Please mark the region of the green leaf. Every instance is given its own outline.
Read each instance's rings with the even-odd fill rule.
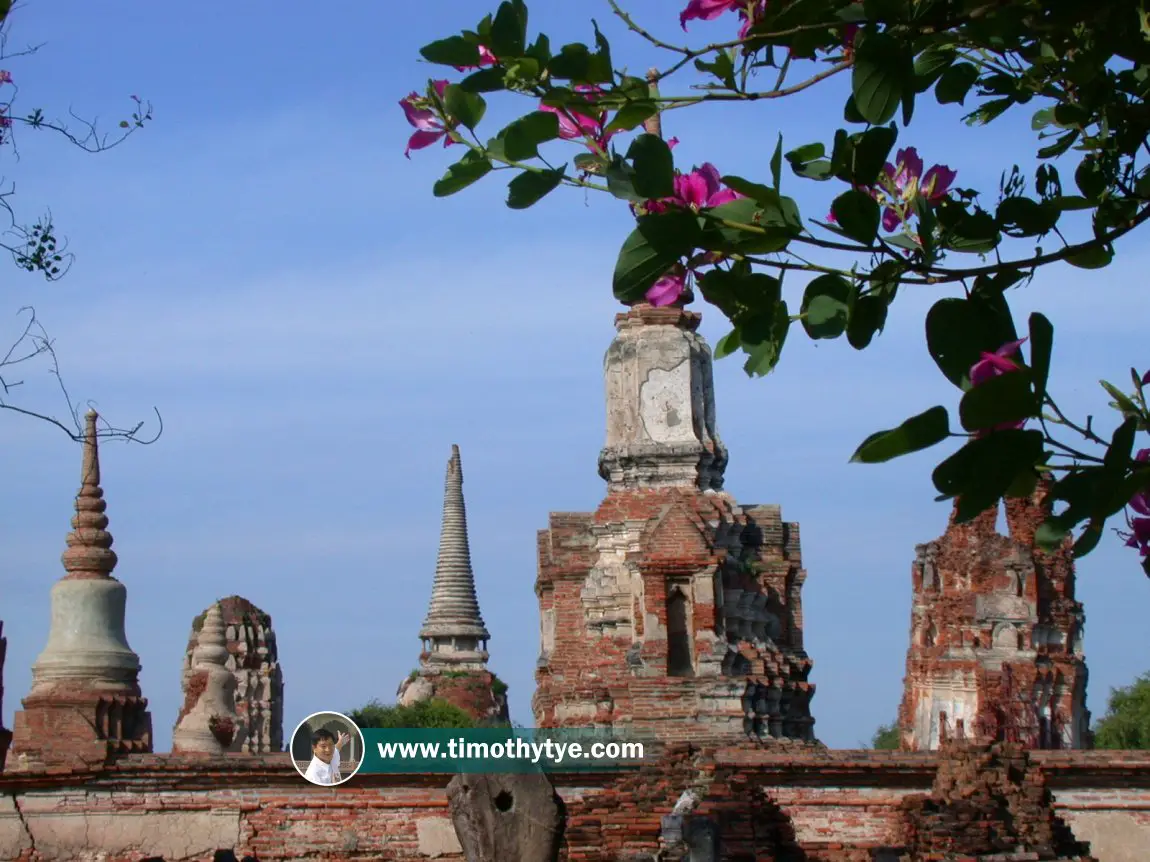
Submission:
[[[879,204],[867,193],[853,189],[840,195],[833,201],[831,209],[837,223],[847,236],[866,246],[872,245],[877,236],[881,216]]]
[[[791,321],[789,316],[787,304],[783,299],[774,304],[765,338],[759,341],[748,343],[746,334],[744,334],[744,349],[750,357],[744,364],[744,371],[751,376],[762,376],[768,374],[777,366],[784,345]]]
[[[1114,400],[1110,406],[1115,408],[1127,417],[1137,417],[1141,415],[1141,411],[1137,404],[1128,396],[1116,387],[1104,380],[1099,380],[1100,384]]]
[[[776,192],[779,192],[781,181],[781,173],[782,151],[783,138],[780,131],[778,137],[776,147],[770,161],[770,167],[772,178],[773,187]]]
[[[508,186],[508,207],[514,209],[524,209],[529,208],[556,188],[561,183],[565,176],[566,166],[558,170],[534,171],[526,170],[511,180]]]
[[[955,385],[963,389],[969,388],[969,369],[979,361],[983,352],[994,352],[1004,344],[1017,339],[1012,334],[1013,328],[1008,309],[1000,294],[996,297],[989,293],[983,296],[973,295],[969,298],[945,298],[935,303],[927,314],[926,327],[928,350],[942,373]]]
[[[1095,245],[1064,258],[1067,262],[1076,267],[1084,269],[1096,269],[1103,268],[1112,262],[1114,255],[1112,247]]]
[[[992,428],[997,425],[1016,422],[1034,415],[1036,410],[1028,372],[1021,370],[1006,373],[988,380],[966,392],[960,403],[960,420],[963,428],[968,431],[979,431]]]
[[[931,475],[936,488],[944,497],[958,497],[956,520],[961,523],[972,519],[995,504],[1007,491],[1021,474],[1033,468],[1044,456],[1044,435],[1040,430],[1001,430],[972,440],[937,466]]]
[[[457,84],[447,86],[444,97],[444,104],[449,114],[468,129],[474,130],[484,116],[486,108],[485,101],[480,94],[468,92]]]
[[[505,89],[505,70],[497,66],[491,66],[474,72],[459,83],[460,88],[469,93],[496,92]]]
[[[738,199],[704,211],[707,228],[700,242],[700,247],[710,251],[745,254],[771,253],[784,250],[800,229],[797,225],[797,208],[792,212],[784,207],[787,203],[794,205],[788,198],[779,198],[780,206],[773,210],[762,208],[757,200],[747,197]],[[760,188],[773,194],[773,189]],[[717,223],[720,219],[730,224]],[[748,229],[735,226],[746,225]]]
[[[915,90],[920,93],[929,89],[938,79],[954,62],[957,55],[953,48],[946,46],[929,46],[915,60],[914,66],[915,78]]]
[[[461,66],[477,66],[479,62],[479,48],[477,43],[468,40],[461,36],[455,36],[436,41],[429,44],[420,49],[421,56],[429,62],[438,65]]]
[[[739,348],[741,344],[740,334],[737,327],[716,342],[713,354],[715,360],[719,360],[736,352]]]
[[[1042,236],[1049,232],[1057,223],[1060,213],[1058,209],[1025,197],[1013,196],[1004,199],[999,206],[995,218],[998,225],[1007,230],[1015,229],[1025,236]]]
[[[852,93],[855,105],[860,115],[872,125],[881,125],[892,119],[898,109],[905,88],[912,85],[913,66],[904,45],[885,33],[873,33],[865,36],[856,50],[852,73]]]
[[[528,10],[522,0],[505,0],[499,7],[491,26],[489,48],[497,58],[519,58],[525,53],[526,45]]]
[[[433,193],[435,197],[445,197],[454,194],[472,184],[491,171],[492,165],[488,160],[470,152],[458,162],[449,167],[446,174],[433,185]]]
[[[867,295],[859,298],[851,308],[847,328],[847,338],[851,346],[857,350],[864,350],[871,342],[875,334],[882,331],[886,321],[888,310],[888,303],[878,295]]]
[[[979,77],[979,71],[976,66],[968,62],[962,62],[950,66],[940,77],[935,88],[935,96],[939,104],[947,104],[954,103],[963,104],[967,95]]]
[[[642,198],[653,199],[672,196],[674,192],[674,163],[670,148],[660,137],[650,134],[639,135],[632,143],[625,157],[632,163],[634,171],[632,182],[636,193]]]
[[[637,226],[624,243],[617,261],[613,279],[613,291],[616,298],[625,303],[640,300],[647,290],[679,260],[693,251],[699,235],[698,220],[693,214],[679,212],[645,216],[639,219]]]
[[[1053,326],[1045,316],[1037,312],[1031,314],[1029,320],[1029,332],[1031,359],[1031,375],[1033,383],[1036,408],[1040,410],[1044,402],[1051,360],[1053,337]]]
[[[543,111],[535,111],[512,122],[500,133],[504,140],[504,154],[510,161],[523,161],[538,156],[538,145],[559,138],[559,121],[555,113]]]
[[[868,188],[874,185],[888,160],[891,151],[897,139],[897,131],[893,123],[889,126],[876,127],[869,129],[860,136],[854,147],[854,161],[850,179],[854,183]]]
[[[653,101],[637,101],[628,103],[621,108],[605,128],[606,132],[628,131],[642,124],[651,117],[658,113],[658,107]]]
[[[727,187],[753,201],[762,211],[756,223],[789,227],[797,232],[802,230],[802,222],[797,204],[793,199],[779,194],[777,190],[736,176],[725,176],[720,179]],[[711,209],[710,213],[729,212],[736,211],[727,208],[736,201]]]
[[[870,435],[856,450],[849,461],[856,463],[882,463],[901,456],[928,448],[949,437],[949,415],[943,406],[935,406],[924,412],[908,419],[897,427]]]
[[[851,286],[844,278],[836,274],[824,274],[812,280],[806,288],[800,311],[802,315],[802,324],[809,337],[813,339],[834,339],[842,335],[846,327],[848,314],[848,306],[847,302]]]

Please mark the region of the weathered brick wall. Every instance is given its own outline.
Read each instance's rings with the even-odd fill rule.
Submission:
[[[447,810],[445,787],[450,776],[358,776],[336,789],[311,786],[299,777],[284,754],[258,756],[234,754],[219,758],[136,754],[101,772],[0,775],[0,861],[11,862],[73,861],[136,862],[155,856],[170,862],[208,861],[217,848],[252,854],[261,862],[428,859],[463,862]],[[696,790],[703,798],[694,814],[712,817],[722,826],[725,859],[804,859],[808,862],[871,862],[875,852],[899,841],[903,799],[930,791],[938,761],[935,754],[859,751],[788,754],[740,746],[706,754],[682,748],[637,772],[559,777],[555,783],[566,808],[564,862],[637,860],[660,849],[664,820],[685,790]],[[1034,758],[1047,775],[1057,809],[1101,862],[1143,862],[1150,839],[1150,754],[1137,752],[1039,753]]]

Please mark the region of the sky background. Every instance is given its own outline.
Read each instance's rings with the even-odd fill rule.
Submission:
[[[219,597],[241,593],[273,616],[286,686],[285,737],[308,714],[390,700],[417,658],[436,556],[445,464],[453,442],[461,446],[474,568],[495,671],[509,684],[513,719],[528,725],[539,639],[534,539],[550,511],[593,511],[605,491],[595,466],[604,435],[602,356],[614,333],[610,273],[631,219],[624,204],[566,189],[524,213],[506,209],[504,181],[493,176],[450,199],[434,199],[430,187],[459,152],[432,148],[403,158],[409,128],[396,101],[440,72],[419,61],[419,46],[477,23],[496,0],[379,4],[335,0],[317,16],[314,4],[260,0],[213,10],[115,0],[95,5],[40,0],[13,12],[10,49],[46,42],[37,55],[8,61],[19,90],[15,113],[98,116],[108,130],[131,111],[131,93],[155,104],[155,122],[117,150],[88,156],[47,133],[24,132],[0,157],[28,221],[49,206],[78,260],[57,285],[7,269],[0,335],[19,333],[18,308],[32,304],[53,338],[72,399],[122,426],[164,415],[164,435],[151,447],[110,442],[102,447],[103,481],[128,604],[127,630],[153,716],[156,751],[168,750],[179,702],[181,662],[192,618]],[[815,344],[795,326],[776,374],[749,380],[735,357],[715,363],[719,430],[731,454],[726,488],[743,503],[777,503],[803,527],[806,644],[814,663],[816,732],[832,747],[855,747],[896,714],[905,669],[913,548],[944,531],[949,507],[934,502],[929,475],[943,448],[880,466],[850,465],[849,456],[866,435],[958,395],[929,360],[922,332],[923,313],[942,291],[903,290],[884,333],[862,354],[840,341]],[[0,520],[0,614],[8,641],[3,718],[9,728],[47,635],[49,604],[78,483],[80,447],[43,422],[0,414],[0,474],[5,502]],[[1068,411],[1114,427],[1098,378],[1126,384],[1131,363],[1145,368],[1145,304],[1138,286],[1150,261],[1138,242],[1126,242],[1115,265],[1100,273],[1052,267],[1012,298],[1018,323],[1040,306],[1057,329],[1052,389]],[[737,109],[699,109],[665,118],[681,166],[711,160],[724,172],[762,179],[779,130],[787,148],[832,137],[841,117],[845,78],[798,97]],[[1134,554],[1112,536],[1078,566],[1079,598],[1086,603],[1090,709],[1101,715],[1109,691],[1147,670],[1150,634],[1144,622],[1150,588]],[[912,137],[927,160],[959,168],[959,185],[995,192],[1005,153],[1034,153],[1028,113],[1009,116],[989,131],[962,127],[959,109],[919,106]],[[615,23],[606,4],[534,3],[531,23],[558,43],[590,40],[593,15],[614,43],[616,64],[640,73],[656,58]],[[45,363],[25,368],[18,404],[66,418],[67,409]],[[784,176],[784,187],[811,217],[822,218],[839,187]],[[661,36],[679,37],[676,3],[637,0],[627,7]],[[506,94],[489,100],[490,133],[531,106]],[[695,26],[694,41],[727,38],[737,25],[731,18]],[[703,331],[712,343],[727,331],[718,311],[705,309]],[[797,307],[804,280],[793,279],[786,296]]]

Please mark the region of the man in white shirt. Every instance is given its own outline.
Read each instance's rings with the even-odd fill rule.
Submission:
[[[312,745],[313,757],[305,773],[305,778],[315,784],[322,785],[335,785],[341,782],[339,749],[349,741],[350,737],[347,733],[341,731],[338,738],[327,729],[320,729],[312,733]]]

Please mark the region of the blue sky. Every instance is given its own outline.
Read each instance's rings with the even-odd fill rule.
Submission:
[[[22,109],[121,119],[134,93],[154,102],[155,122],[120,149],[90,157],[44,135],[21,134],[19,162],[6,150],[4,174],[19,183],[19,204],[30,218],[49,205],[78,258],[68,278],[52,286],[9,269],[0,332],[17,331],[16,309],[33,304],[54,338],[70,392],[122,426],[163,413],[166,433],[151,447],[108,443],[103,450],[104,480],[121,577],[129,590],[128,635],[141,660],[159,750],[167,749],[180,698],[180,663],[191,618],[220,596],[241,593],[273,615],[286,682],[286,733],[308,714],[388,699],[415,662],[435,563],[444,470],[452,442],[461,445],[476,583],[492,639],[492,668],[510,684],[513,718],[528,725],[538,636],[534,539],[550,511],[593,510],[605,491],[595,469],[604,434],[602,356],[613,334],[610,277],[630,216],[617,201],[567,190],[522,214],[505,209],[503,183],[492,178],[447,201],[432,198],[431,185],[455,154],[434,148],[403,158],[409,128],[395,102],[434,73],[417,59],[420,45],[473,24],[497,4],[467,0],[398,5],[337,2],[324,7],[259,0],[214,12],[118,0],[93,6],[42,0],[14,12],[12,46],[47,42],[37,56],[10,61]],[[926,356],[921,318],[938,293],[906,289],[876,345],[860,355],[843,342],[813,344],[796,327],[777,374],[750,381],[735,358],[716,363],[717,421],[731,455],[727,487],[742,503],[782,503],[785,518],[801,522],[806,568],[805,611],[818,735],[833,747],[853,747],[896,713],[904,667],[914,546],[941,533],[949,510],[934,499],[928,475],[941,449],[883,466],[849,465],[850,452],[868,433],[956,395]],[[0,459],[7,505],[0,523],[0,613],[9,642],[3,718],[9,727],[47,633],[48,605],[78,480],[80,450],[53,428],[6,413]],[[1055,390],[1068,409],[1112,425],[1097,378],[1125,382],[1130,365],[1147,362],[1136,287],[1147,253],[1127,242],[1117,264],[1101,274],[1054,268],[1015,296],[1017,320],[1040,306],[1056,325]],[[683,165],[710,159],[725,172],[763,178],[778,130],[790,145],[831,138],[842,108],[841,81],[799,99],[742,109],[732,131],[726,110],[699,110],[665,120]],[[1090,707],[1101,714],[1108,691],[1147,669],[1146,581],[1133,554],[1112,538],[1079,565],[1079,596],[1086,604]],[[989,132],[958,127],[957,112],[921,109],[913,139],[926,159],[959,168],[959,184],[994,191],[1004,151],[1033,152],[1027,116]],[[559,42],[589,39],[591,14],[615,37],[607,4],[535,4],[532,23]],[[65,412],[45,365],[26,370],[22,406]],[[837,189],[786,178],[784,190],[820,219]],[[630,7],[659,34],[675,35],[677,5],[645,0]],[[641,45],[619,36],[615,60],[641,72],[652,60]],[[528,106],[492,98],[491,129]],[[703,329],[712,342],[726,332],[718,313],[706,312]],[[698,25],[699,39],[723,37],[730,22]],[[802,283],[787,285],[796,305]]]

